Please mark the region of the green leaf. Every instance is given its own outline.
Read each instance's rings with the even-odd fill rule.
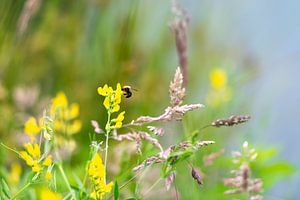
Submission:
[[[119,198],[119,187],[117,181],[115,181],[114,188],[114,200],[118,200]]]
[[[7,197],[10,198],[10,190],[5,180],[2,178],[1,180],[2,190]]]

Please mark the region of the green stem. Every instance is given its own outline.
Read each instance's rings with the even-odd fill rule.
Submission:
[[[31,185],[31,182],[26,183],[11,199],[17,199],[15,198],[19,195],[26,189]]]
[[[12,151],[20,156],[19,152],[7,146],[3,143],[1,142],[0,144],[5,148],[11,151]]]
[[[106,139],[105,154],[105,160],[104,164],[105,168],[105,174],[107,174],[107,163],[108,151],[108,147],[109,135],[111,130],[110,126],[110,122],[111,114],[109,110],[108,113],[108,118],[106,128]],[[105,181],[105,185],[106,183],[106,176],[104,177]]]
[[[62,166],[62,164],[57,164],[61,174],[65,183],[73,198],[74,199],[76,199],[75,196],[73,189],[72,189],[70,184],[68,180],[66,175]]]

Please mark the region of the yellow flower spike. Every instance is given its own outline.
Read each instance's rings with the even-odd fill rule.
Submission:
[[[50,171],[47,171],[45,174],[46,181],[47,180],[51,180],[53,176],[52,175]]]
[[[36,119],[33,117],[31,117],[25,122],[24,131],[27,135],[34,136],[40,132],[41,130],[41,128],[37,123]]]
[[[46,166],[50,166],[52,163],[52,155],[48,155],[44,161],[43,160],[43,165]]]
[[[29,154],[25,151],[21,151],[20,153],[20,157],[24,160],[25,160],[27,165],[32,166],[34,163],[34,161],[30,155],[29,157]]]
[[[113,184],[112,182],[108,184],[105,183],[105,169],[101,158],[99,154],[97,153],[96,153],[93,158],[90,162],[88,166],[88,174],[90,177],[94,187],[94,191],[90,194],[91,198],[96,199],[103,199],[103,196],[111,191]]]
[[[63,199],[61,195],[58,193],[54,192],[47,188],[42,188],[40,192],[39,199],[42,200],[50,200],[48,199],[55,200],[61,200]]]
[[[225,87],[227,83],[227,76],[226,72],[222,69],[216,69],[212,70],[210,74],[210,78],[211,86],[216,89],[219,89]]]

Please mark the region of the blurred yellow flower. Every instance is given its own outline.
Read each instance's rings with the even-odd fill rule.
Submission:
[[[108,184],[106,184],[105,179],[106,174],[105,173],[105,168],[103,164],[102,160],[99,154],[97,153],[96,153],[93,158],[90,162],[88,168],[88,175],[89,175],[94,187],[94,191],[91,194],[91,198],[96,199],[98,199],[102,200],[103,198],[106,193],[110,193],[113,185],[112,181]]]
[[[218,68],[213,70],[210,72],[210,80],[211,86],[215,89],[219,89],[225,87],[227,83],[227,73],[222,69]]]
[[[47,180],[51,180],[52,179],[52,175],[50,171],[47,171],[45,174],[46,181]]]
[[[35,118],[34,117],[30,117],[25,123],[24,127],[24,131],[27,135],[31,136],[35,136],[36,134],[40,133],[42,127],[42,123],[40,119],[39,125],[37,122]]]
[[[11,166],[10,172],[8,176],[8,180],[11,185],[17,185],[19,183],[21,174],[22,172],[22,168],[20,164],[18,163],[12,163]]]
[[[42,200],[62,200],[62,196],[59,194],[55,192],[50,190],[51,189],[46,188],[42,188],[40,191],[40,194],[39,199]]]
[[[221,105],[223,103],[225,103],[231,100],[232,96],[232,91],[230,87],[228,86],[227,81],[227,73],[223,69],[217,68],[215,69],[213,69],[210,73],[210,81],[211,87],[206,97],[206,104],[211,105],[209,106],[217,107]]]
[[[44,161],[43,160],[43,165],[46,166],[50,166],[52,163],[52,155],[48,155]]]
[[[63,92],[59,92],[52,100],[51,112],[51,116],[54,121],[54,130],[57,134],[57,132],[65,134],[70,135],[77,133],[81,130],[81,121],[79,120],[75,120],[75,118],[79,116],[79,106],[76,102],[70,105],[68,104],[68,100],[66,96]]]

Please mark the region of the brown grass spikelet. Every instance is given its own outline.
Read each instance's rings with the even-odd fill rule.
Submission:
[[[226,126],[231,126],[236,125],[247,122],[251,117],[248,115],[233,115],[228,118],[224,119],[218,119],[215,121],[211,123],[211,126],[217,127]]]
[[[185,94],[185,89],[183,86],[183,76],[179,67],[176,70],[175,75],[173,81],[171,81],[169,89],[170,99],[170,103],[172,107],[174,107],[178,105],[181,105],[183,101]]]
[[[193,178],[197,181],[198,185],[203,185],[203,179],[200,171],[196,169],[193,167],[192,166],[191,174]]]

